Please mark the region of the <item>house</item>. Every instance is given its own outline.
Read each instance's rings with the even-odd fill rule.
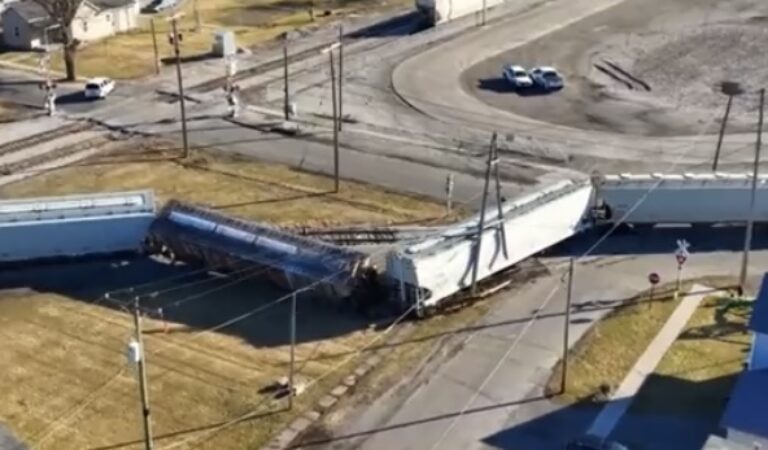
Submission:
[[[138,0],[84,0],[80,5],[71,26],[74,37],[83,42],[93,41],[135,28],[138,24],[138,19],[140,10]],[[3,41],[7,47],[30,50],[42,48],[45,44],[59,41],[57,30],[58,26],[55,22],[40,5],[32,0],[18,0],[9,4],[2,13]]]
[[[721,421],[721,426],[726,430],[725,441],[752,449],[759,449],[768,450],[768,384],[768,273],[763,278],[761,287],[753,304],[751,317],[748,325],[753,334],[753,344],[745,368],[738,378]]]

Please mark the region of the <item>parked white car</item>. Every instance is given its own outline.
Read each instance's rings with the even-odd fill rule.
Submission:
[[[529,73],[530,77],[536,85],[544,89],[551,90],[560,89],[564,87],[564,82],[562,76],[553,67],[545,66],[532,68]]]
[[[115,82],[108,78],[101,77],[99,78],[94,78],[87,81],[85,86],[84,93],[85,97],[89,99],[105,99],[115,88]]]
[[[503,76],[507,82],[509,82],[514,88],[529,87],[534,85],[533,81],[527,72],[522,66],[516,65],[506,65],[503,70]]]

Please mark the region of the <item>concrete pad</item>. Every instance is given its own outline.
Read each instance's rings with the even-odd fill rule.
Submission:
[[[347,386],[343,385],[339,385],[332,389],[331,394],[332,395],[336,397],[340,397],[347,393],[349,389]]]
[[[321,411],[326,412],[335,405],[338,400],[334,397],[329,395],[325,396],[319,400],[318,405],[321,410]]]
[[[291,424],[289,428],[298,434],[300,434],[305,431],[311,426],[312,422],[311,420],[305,417],[297,417]]]

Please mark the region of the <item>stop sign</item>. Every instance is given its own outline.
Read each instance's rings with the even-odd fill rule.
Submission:
[[[650,273],[648,277],[649,282],[653,285],[655,285],[659,283],[660,281],[660,276],[656,273]]]
[[[687,260],[687,256],[683,254],[678,253],[677,255],[676,253],[676,258],[677,262],[679,265],[683,265],[686,261]]]

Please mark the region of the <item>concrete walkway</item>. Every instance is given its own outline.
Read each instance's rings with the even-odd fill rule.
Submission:
[[[686,295],[628,374],[610,400],[605,406],[589,428],[588,434],[604,437],[608,437],[629,407],[631,403],[648,376],[652,374],[668,349],[676,340],[701,302],[707,295],[708,288],[698,284],[693,286],[691,291],[696,294]]]

